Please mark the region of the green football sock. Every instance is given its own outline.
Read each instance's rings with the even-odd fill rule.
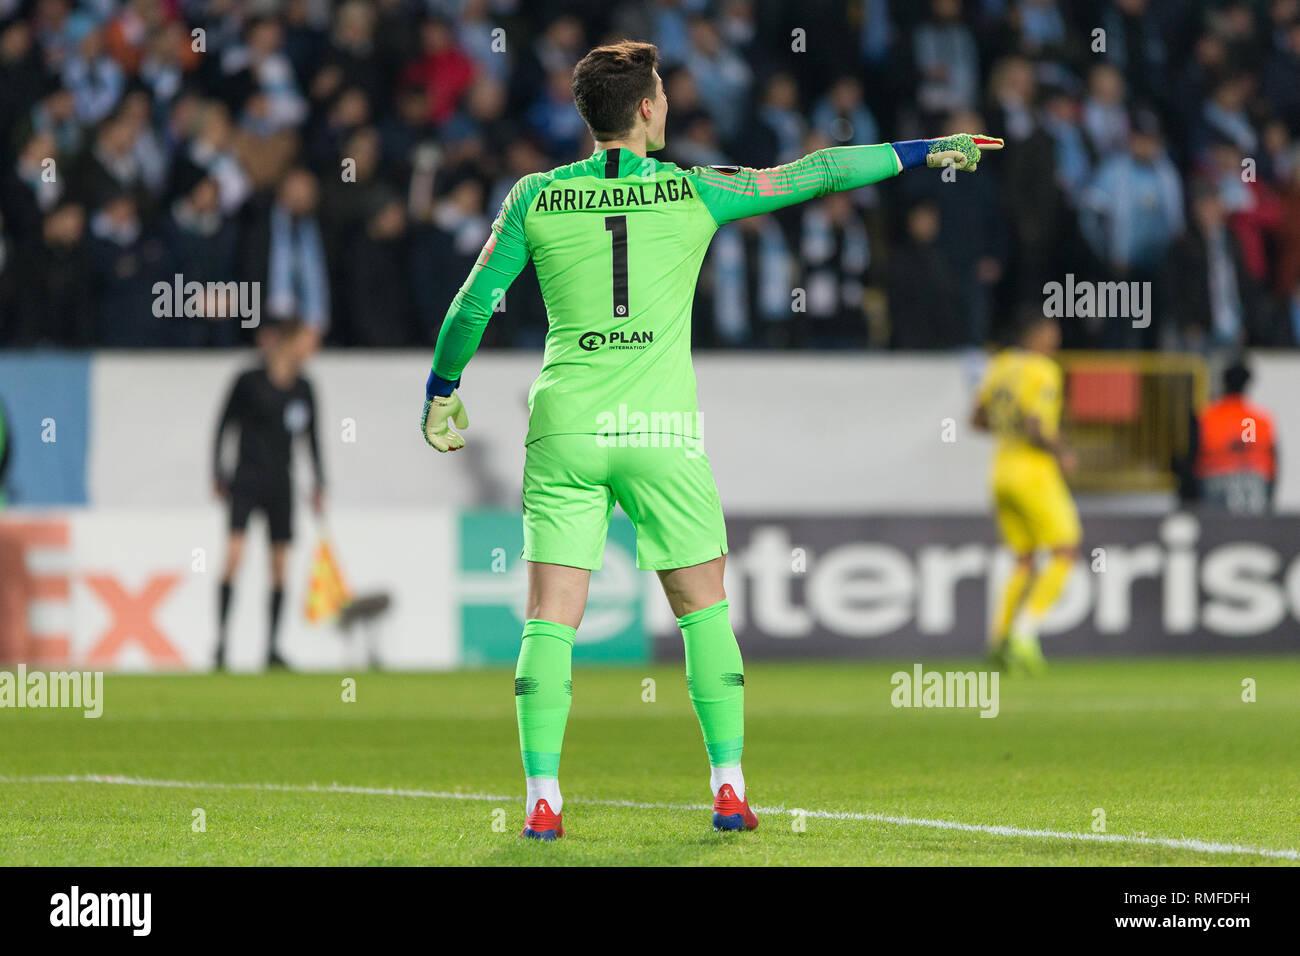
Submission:
[[[557,778],[565,728],[572,695],[571,660],[575,634],[575,628],[543,620],[531,619],[525,622],[515,681],[516,708],[522,757],[526,778]]]
[[[741,652],[729,622],[729,603],[725,600],[677,619],[684,638],[688,693],[702,729],[711,768],[735,768],[741,764],[744,731],[743,718],[744,680]]]

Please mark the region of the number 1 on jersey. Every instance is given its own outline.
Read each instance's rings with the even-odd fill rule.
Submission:
[[[629,313],[628,293],[628,260],[627,237],[627,215],[605,216],[605,230],[611,233],[612,249],[612,267],[613,313],[616,318],[625,318]]]

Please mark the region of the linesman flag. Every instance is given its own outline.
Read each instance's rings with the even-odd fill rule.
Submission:
[[[318,540],[312,562],[307,595],[306,614],[307,620],[314,624],[337,619],[343,610],[351,602],[351,596],[343,579],[328,539],[322,536]]]

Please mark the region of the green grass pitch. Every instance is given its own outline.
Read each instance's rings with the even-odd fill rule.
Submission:
[[[974,710],[894,709],[889,676],[910,663],[751,663],[747,668],[746,778],[763,825],[755,833],[715,834],[710,828],[707,762],[679,667],[577,670],[562,769],[567,838],[551,845],[520,840],[522,788],[511,692],[513,674],[502,671],[432,674],[357,673],[355,703],[343,702],[342,675],[106,676],[102,719],[54,710],[0,710],[0,865],[293,865],[476,864],[781,865],[826,864],[935,865],[1297,865],[1300,855],[1300,658],[1055,661],[1045,678],[1001,681],[1000,716],[985,720]],[[970,669],[973,662],[926,662],[927,669]],[[1245,678],[1256,681],[1257,701],[1241,700]],[[647,677],[656,680],[654,702],[642,700]],[[1094,830],[1097,809],[1105,812],[1105,833]]]

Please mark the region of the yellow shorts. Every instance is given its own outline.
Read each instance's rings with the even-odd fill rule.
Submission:
[[[995,462],[992,480],[994,506],[1001,536],[1009,548],[1020,555],[1039,549],[1053,549],[1078,546],[1081,536],[1081,528],[1076,508],[1057,463],[1044,453],[1022,452],[1000,456]]]

